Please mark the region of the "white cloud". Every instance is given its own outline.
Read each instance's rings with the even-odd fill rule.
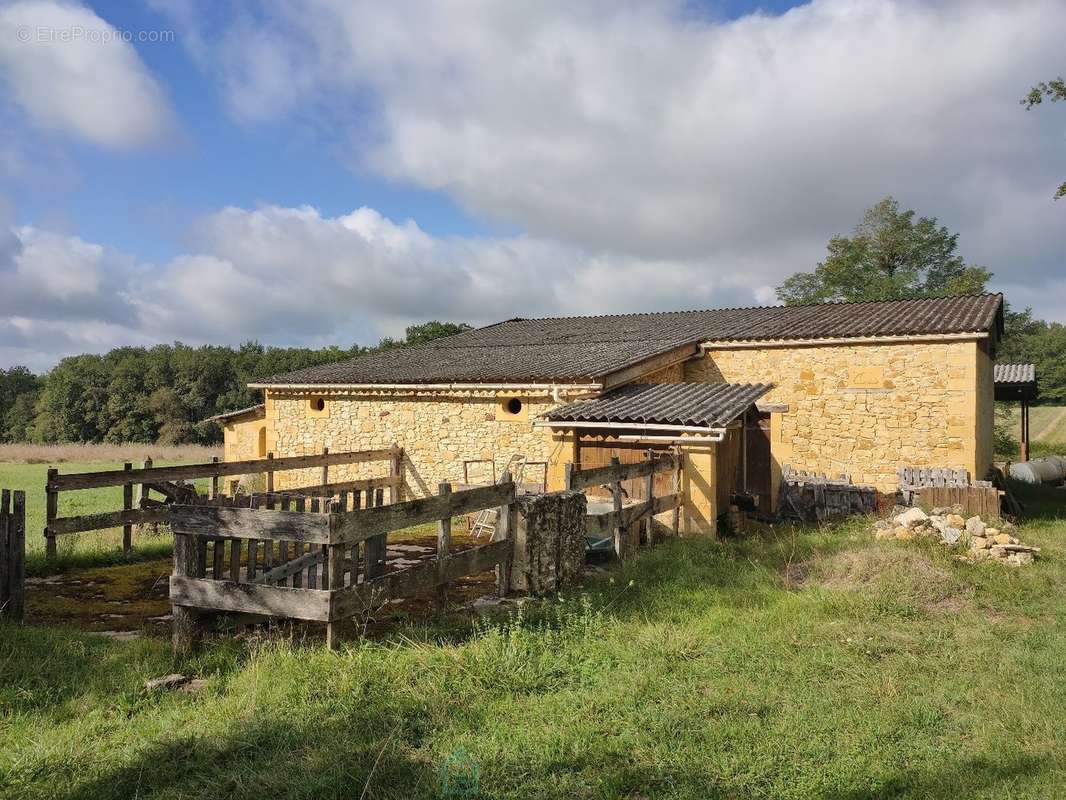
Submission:
[[[1059,0],[942,0],[817,0],[778,16],[756,14],[726,23],[699,18],[691,5],[667,0],[655,3],[432,3],[319,0],[310,6],[277,2],[259,16],[238,18],[217,37],[217,70],[234,116],[252,122],[295,114],[347,132],[356,160],[390,178],[450,194],[474,214],[516,225],[533,236],[594,251],[607,250],[646,260],[679,259],[716,263],[720,280],[737,274],[726,258],[743,254],[746,279],[765,287],[819,260],[828,236],[849,229],[869,206],[888,193],[959,231],[970,248],[971,257],[1001,272],[1020,269],[1033,279],[1054,268],[1066,243],[1061,211],[1049,198],[1064,172],[1063,117],[1055,107],[1028,114],[1017,103],[1033,82],[1061,72],[1061,31],[1066,28],[1066,5]],[[1032,256],[1019,265],[1009,243],[1033,224],[1043,232],[1025,244]],[[1036,202],[1009,208],[1002,198],[1021,195]],[[769,260],[787,251],[801,256],[790,264]]]
[[[172,131],[173,119],[163,90],[140,59],[132,45],[111,25],[84,6],[52,0],[25,0],[0,7],[0,75],[12,101],[27,114],[35,125],[112,148],[135,146],[159,141]]]
[[[1065,172],[1062,109],[1053,106],[1026,114],[1017,101],[1033,82],[1059,73],[1066,4],[1052,0],[1004,3],[987,0],[818,0],[780,16],[755,15],[724,23],[702,19],[685,3],[425,3],[318,0],[309,6],[277,2],[221,21],[184,0],[156,0],[157,9],[169,9],[195,59],[224,89],[233,116],[252,124],[289,115],[350,140],[352,160],[400,182],[445,192],[478,216],[506,221],[523,233],[509,236],[433,236],[413,221],[394,222],[367,208],[331,218],[310,207],[224,208],[194,224],[187,255],[153,266],[102,246],[23,228],[9,259],[16,274],[21,322],[0,327],[0,354],[96,350],[103,341],[237,341],[254,335],[269,343],[345,344],[400,333],[406,324],[431,318],[484,322],[515,316],[723,306],[771,301],[780,279],[821,259],[829,236],[849,231],[865,209],[886,194],[956,230],[966,258],[990,267],[1017,307],[1031,303],[1046,317],[1066,320],[1065,206],[1050,199]],[[47,253],[45,269],[73,277],[60,292],[32,274]],[[69,313],[84,323],[60,336],[54,328]]]
[[[401,336],[406,325],[434,318],[483,324],[510,317],[565,313],[580,314],[754,303],[757,297],[745,280],[722,281],[713,263],[676,260],[644,260],[604,251],[594,251],[528,237],[432,237],[412,221],[397,223],[366,207],[338,217],[324,217],[316,209],[268,206],[253,210],[226,208],[195,223],[192,252],[159,265],[140,263],[126,254],[72,237],[28,227],[19,228],[6,266],[0,265],[0,276],[10,291],[0,301],[0,358],[42,369],[64,354],[180,339],[192,343],[236,343],[254,337],[268,343],[316,345],[374,341],[383,335]]]

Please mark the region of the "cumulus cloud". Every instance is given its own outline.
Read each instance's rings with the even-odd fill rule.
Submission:
[[[52,0],[25,0],[0,6],[0,76],[11,100],[40,128],[56,131],[106,147],[119,148],[157,142],[171,132],[173,121],[163,89],[141,61],[132,45],[119,36],[115,28],[84,6]]]
[[[394,222],[369,207],[331,218],[310,207],[265,206],[257,209],[227,208],[198,220],[191,235],[193,251],[160,264],[141,263],[131,256],[79,238],[28,227],[17,228],[4,282],[11,290],[0,299],[0,357],[42,369],[64,354],[99,350],[125,343],[141,344],[170,341],[237,343],[252,337],[273,344],[346,344],[402,335],[405,325],[434,318],[484,324],[515,316],[602,313],[756,302],[757,294],[745,279],[722,280],[708,263],[680,260],[644,260],[606,251],[593,251],[522,235],[493,237],[442,237],[429,235],[413,221]]]
[[[886,193],[959,232],[963,255],[992,269],[1009,298],[1049,318],[1066,319],[1063,206],[1049,199],[1062,174],[1063,118],[1057,107],[1026,114],[1017,101],[1034,81],[1059,73],[1066,5],[1056,0],[937,0],[817,0],[778,16],[754,14],[730,22],[703,18],[695,4],[677,2],[501,3],[485,0],[458,3],[313,1],[310,5],[277,2],[228,16],[190,0],[154,0],[155,8],[170,14],[192,56],[221,87],[232,116],[250,126],[291,116],[348,141],[351,160],[395,181],[446,193],[476,217],[503,221],[519,235],[435,236],[413,221],[389,220],[369,207],[330,217],[311,207],[224,208],[195,222],[186,254],[158,266],[79,240],[23,228],[9,258],[19,275],[20,306],[37,299],[20,324],[0,328],[0,353],[28,347],[25,331],[48,339],[53,320],[75,313],[87,332],[53,344],[59,354],[125,333],[127,341],[236,341],[253,336],[272,343],[342,344],[400,333],[407,323],[433,318],[485,323],[512,316],[705,307],[773,302],[773,287],[789,274],[819,262],[830,235],[847,232]],[[49,269],[75,275],[67,295],[49,290],[26,265],[51,249]]]
[[[282,3],[223,27],[215,61],[233,115],[250,123],[297,113],[346,131],[357,159],[386,177],[450,194],[473,214],[517,225],[532,236],[644,259],[680,259],[714,263],[721,279],[737,269],[727,259],[740,257],[749,279],[762,287],[817,261],[828,236],[849,229],[867,208],[887,193],[960,231],[970,257],[997,270],[1036,278],[1056,264],[1066,240],[1060,209],[1049,201],[1059,177],[1046,164],[1062,162],[1062,119],[1056,113],[1026,114],[1017,102],[1034,80],[1061,72],[1061,30],[1066,28],[1066,5],[1056,0],[941,0],[817,0],[781,15],[753,14],[728,22],[700,18],[690,3],[639,3],[389,3],[316,0],[311,6]],[[1041,230],[1021,262],[1011,245],[1032,227]],[[790,264],[774,260],[784,252],[801,256]]]

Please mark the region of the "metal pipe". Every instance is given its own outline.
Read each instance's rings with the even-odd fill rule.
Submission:
[[[716,443],[722,442],[724,438],[724,434],[715,434],[717,435],[699,436],[679,436],[631,435],[623,435],[616,438],[620,441],[651,442],[656,442],[682,444],[693,444]]]
[[[533,420],[533,427],[566,428],[612,429],[627,430],[649,430],[678,432],[707,433],[716,434],[720,432],[724,433],[727,427],[693,426],[650,423],[632,423],[588,421],[567,421]]]

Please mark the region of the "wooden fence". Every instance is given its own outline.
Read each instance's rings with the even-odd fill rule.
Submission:
[[[654,476],[658,473],[676,472],[680,478],[681,460],[677,454],[657,454],[649,451],[646,460],[624,465],[614,456],[608,466],[579,470],[571,464],[566,465],[566,487],[571,490],[581,490],[602,486],[609,488],[614,510],[605,514],[589,514],[586,519],[586,531],[589,536],[613,537],[614,552],[618,558],[625,558],[631,537],[629,533],[638,522],[644,521],[644,541],[649,545],[654,543],[654,516],[672,510],[672,530],[675,536],[679,531],[682,496],[679,492],[656,497]],[[623,505],[622,481],[642,477],[646,479],[645,501],[627,506]]]
[[[832,518],[844,517],[855,514],[871,514],[877,512],[879,505],[879,496],[876,487],[864,485],[853,484],[849,476],[842,474],[837,480],[826,476],[793,470],[785,464],[779,489],[779,512],[782,517],[809,522],[822,522]]]
[[[220,480],[228,475],[265,474],[267,492],[273,492],[276,472],[321,467],[321,481],[315,485],[287,491],[293,493],[330,494],[341,491],[366,491],[379,488],[390,488],[401,500],[404,483],[402,447],[377,450],[333,453],[326,448],[321,454],[276,458],[270,453],[266,458],[222,463],[216,458],[210,463],[157,467],[147,458],[143,468],[134,469],[132,463],[126,463],[123,469],[81,473],[62,474],[55,467],[48,470],[46,486],[46,526],[44,531],[47,557],[56,556],[56,536],[123,527],[123,552],[130,552],[134,525],[167,522],[167,505],[194,500],[198,497],[194,488],[180,482],[202,478],[211,478],[209,497],[220,497]],[[123,509],[116,511],[65,517],[58,517],[60,492],[101,488],[123,486]],[[390,474],[386,477],[330,483],[329,466],[365,463],[371,461],[390,461]],[[139,507],[134,506],[134,489],[140,485]],[[150,491],[163,494],[163,501],[151,498]]]
[[[10,491],[4,488],[0,493],[0,619],[22,622],[24,611],[25,557],[25,493],[21,491]]]
[[[508,592],[513,545],[515,485],[508,474],[500,484],[451,493],[449,484],[441,484],[436,496],[348,510],[345,503],[311,498],[273,498],[274,507],[237,508],[214,505],[172,505],[168,517],[175,538],[174,571],[170,581],[170,596],[173,608],[173,645],[177,652],[188,651],[199,640],[203,612],[224,612],[325,622],[327,645],[336,647],[338,622],[369,612],[390,600],[435,588],[443,600],[449,582],[496,567],[499,593]],[[433,521],[439,523],[436,558],[396,572],[386,572],[386,539],[390,532]],[[450,551],[451,517],[499,507],[499,521],[493,542],[456,553]]]
[[[933,508],[950,508],[954,506],[962,506],[962,516],[979,515],[985,522],[1001,517],[1001,501],[1003,492],[993,486],[943,486],[941,487],[923,487],[915,490],[915,503],[928,512]]]

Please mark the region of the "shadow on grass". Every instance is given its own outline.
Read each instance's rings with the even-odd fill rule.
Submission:
[[[262,719],[234,725],[224,736],[179,736],[166,743],[143,749],[124,763],[51,795],[66,800],[175,797],[398,798],[470,797],[555,798],[560,785],[581,785],[583,797],[745,798],[765,796],[765,781],[778,782],[778,777],[745,775],[740,782],[722,776],[711,759],[649,769],[636,763],[624,747],[563,752],[547,761],[497,754],[489,764],[478,764],[479,793],[444,795],[441,790],[443,770],[460,749],[439,753],[424,739],[426,719],[416,705],[384,707],[369,703],[344,718],[301,720],[299,710],[293,709],[293,719]],[[1004,796],[1021,783],[1037,780],[1047,769],[1046,761],[1030,756],[1005,756],[1001,759],[946,757],[937,768],[919,768],[869,780],[869,786],[823,791],[814,788],[819,783],[837,783],[834,775],[815,782],[810,795],[835,800],[870,800],[888,798],[950,799],[992,793]],[[84,766],[59,760],[47,766],[56,784],[65,784],[83,774]],[[807,796],[802,790],[788,796]]]
[[[1011,479],[1008,482],[1010,490],[1025,507],[1019,522],[1042,522],[1066,520],[1066,488],[1042,484],[1031,484]]]
[[[1017,789],[1018,779],[1035,779],[1048,770],[1048,760],[1026,755],[992,759],[983,757],[954,760],[946,759],[938,768],[921,768],[897,774],[876,786],[825,794],[826,800],[885,800],[889,798],[921,798],[925,800],[950,800],[982,794],[991,789],[998,790],[990,796],[1013,796],[1010,790]]]

